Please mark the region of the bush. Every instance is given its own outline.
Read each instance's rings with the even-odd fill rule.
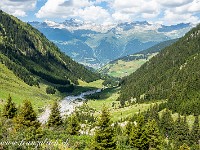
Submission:
[[[46,89],[46,93],[49,94],[55,94],[56,91],[55,88],[48,86]]]

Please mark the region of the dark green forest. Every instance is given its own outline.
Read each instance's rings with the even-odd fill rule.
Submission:
[[[99,78],[99,75],[86,69],[84,66],[77,63],[63,53],[51,42],[41,33],[37,30],[32,27],[28,24],[22,22],[16,18],[5,13],[0,10],[0,21],[1,19],[0,28],[0,62],[4,64],[11,70],[20,78],[25,82],[30,85],[34,85],[38,86],[40,81],[44,80],[50,83],[65,86],[72,84],[76,84],[79,82],[76,80],[80,79],[87,82],[93,81]],[[60,91],[62,91],[63,87],[59,87]]]
[[[123,79],[121,83],[122,87],[121,90],[121,95],[119,99],[123,105],[127,100],[130,100],[132,98],[136,98],[138,102],[143,102],[151,100],[163,100],[167,99],[169,101],[162,106],[168,108],[174,112],[178,112],[182,114],[199,114],[200,112],[200,68],[200,24],[189,32],[182,38],[170,46],[165,48],[161,52],[139,68],[136,72],[133,73],[129,76]]]

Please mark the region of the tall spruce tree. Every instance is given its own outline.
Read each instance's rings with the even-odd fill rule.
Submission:
[[[72,114],[67,120],[68,120],[67,131],[70,135],[79,135],[80,133],[80,131],[81,127],[78,119],[76,114]]]
[[[101,115],[98,121],[98,128],[96,129],[94,138],[93,149],[98,150],[115,150],[117,146],[113,127],[111,125],[110,115],[108,109],[104,106],[103,106]]]
[[[182,118],[180,116],[179,114],[179,116],[175,123],[174,133],[173,133],[175,148],[179,148],[182,144],[186,143],[187,145],[189,142],[189,127],[186,120],[186,117]]]
[[[15,108],[15,104],[16,103],[12,102],[12,99],[10,95],[9,96],[5,105],[4,106],[2,114],[2,116],[6,117],[7,119],[11,119],[16,116],[17,110],[16,106]]]
[[[144,120],[144,116],[140,114],[137,116],[136,124],[133,125],[130,133],[129,140],[130,145],[134,148],[136,148],[141,149],[142,147],[141,142],[141,138],[143,131],[143,127],[145,124]]]
[[[148,112],[148,117],[147,121],[148,119],[153,120],[154,119],[158,124],[159,120],[159,116],[158,113],[159,109],[159,105],[158,104],[154,104],[156,105],[151,106]]]
[[[141,143],[141,147],[139,149],[143,150],[145,149],[149,150],[147,149],[157,149],[157,150],[161,149],[161,143],[162,143],[160,134],[158,126],[156,121],[153,119],[154,120],[149,120],[145,126],[144,126],[142,130],[143,130],[143,132],[140,139]]]
[[[160,128],[163,135],[168,138],[172,138],[171,137],[173,130],[174,123],[171,113],[167,108],[164,112],[163,111],[161,116],[160,123]]]
[[[190,147],[186,144],[185,143],[181,146],[180,146],[179,150],[190,150]]]
[[[37,121],[37,117],[35,111],[33,109],[31,102],[27,100],[26,99],[23,103],[22,108],[21,106],[20,111],[16,119],[16,122],[19,127],[32,127],[39,128],[40,126],[40,124],[38,120]]]
[[[27,141],[40,140],[38,139],[42,137],[43,134],[42,131],[40,124],[41,125],[37,119],[37,117],[35,111],[34,111],[30,101],[26,100],[25,100],[19,110],[19,112],[16,118],[14,118],[14,130],[15,132],[13,134],[13,140],[23,141]],[[24,145],[19,145],[18,149],[26,149],[28,148]],[[17,148],[16,146],[15,148]],[[22,148],[23,147],[25,148]]]
[[[127,135],[129,137],[130,134],[133,126],[132,122],[128,121],[128,122],[125,127],[125,135]]]
[[[190,143],[193,144],[199,144],[200,136],[200,131],[199,120],[199,116],[195,116],[195,121],[194,121],[190,135]]]
[[[51,113],[48,119],[47,123],[48,127],[57,127],[61,125],[62,125],[63,122],[60,114],[59,106],[57,102],[54,102],[52,108],[51,109]]]

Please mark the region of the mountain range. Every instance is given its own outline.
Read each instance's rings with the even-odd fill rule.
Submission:
[[[189,31],[193,25],[188,23],[183,23],[175,25],[167,26],[159,24],[152,24],[145,21],[128,22],[116,24],[100,25],[92,23],[80,21],[76,19],[70,19],[61,23],[51,22],[53,21],[37,22],[27,22],[31,25],[37,29],[44,34],[47,38],[53,42],[64,52],[76,61],[83,64],[94,68],[98,68],[108,63],[109,62],[124,56],[132,54],[144,50],[164,41],[178,38],[182,37],[185,33]]]
[[[137,70],[129,76],[124,79],[121,83],[121,94],[120,99],[122,103],[126,100],[130,100],[136,98],[136,102],[145,102],[151,100],[169,100],[164,105],[174,112],[178,112],[182,114],[199,114],[200,106],[199,100],[200,94],[200,68],[199,70],[200,64],[200,25],[198,25],[190,31],[183,37],[176,42],[169,46],[161,50],[160,53],[151,59],[143,65]]]

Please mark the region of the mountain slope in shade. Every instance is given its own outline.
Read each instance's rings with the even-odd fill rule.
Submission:
[[[17,77],[21,78],[25,82],[30,85],[36,85],[38,86],[41,80],[45,80],[51,84],[61,85],[66,86],[64,85],[69,85],[72,83],[78,83],[78,79],[80,79],[89,82],[97,79],[99,76],[90,71],[85,68],[84,66],[77,63],[70,58],[64,54],[51,42],[41,33],[28,24],[22,22],[16,18],[5,13],[1,11],[0,12],[0,63],[5,64],[7,68],[14,72]]]
[[[167,40],[179,38],[183,36],[187,32],[188,32],[192,25],[190,24],[181,24],[170,26],[166,26],[158,24],[151,24],[145,21],[128,22],[117,24],[104,25],[100,25],[89,23],[84,22],[74,19],[70,19],[62,23],[58,23],[50,21],[46,21],[42,23],[38,22],[28,22],[40,31],[45,35],[52,41],[64,52],[78,62],[91,67],[98,68],[106,64],[107,63],[123,56],[129,55],[149,48],[154,45]],[[84,57],[79,57],[82,53],[79,47],[83,47],[84,52],[83,53]]]
[[[191,114],[194,113],[199,113],[200,107],[200,68],[199,70],[200,64],[200,24],[189,32],[182,38],[175,43],[168,47],[164,49],[157,55],[145,64],[135,72],[126,78],[122,83],[122,88],[121,95],[119,99],[122,101],[131,99],[136,98],[138,102],[146,101],[151,100],[168,99],[167,106],[174,111],[177,111],[181,113]]]
[[[105,74],[107,74],[114,77],[122,77],[127,76],[134,72],[135,71],[139,68],[146,62],[154,56],[157,55],[160,50],[172,44],[178,40],[176,38],[175,40],[171,40],[162,42],[143,51],[130,55],[119,58],[113,61],[112,61],[106,65],[99,69],[99,72]]]

